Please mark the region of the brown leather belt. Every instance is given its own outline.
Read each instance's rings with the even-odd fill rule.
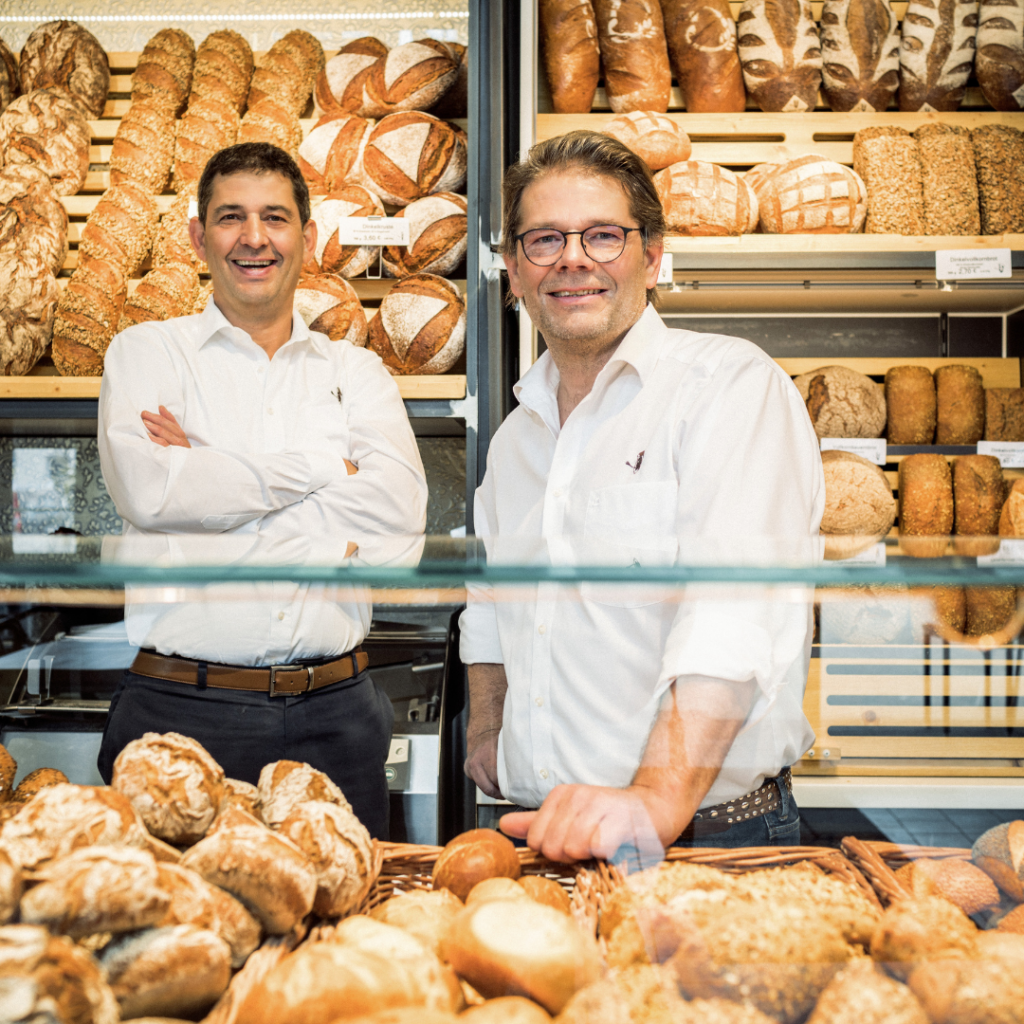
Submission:
[[[777,810],[781,802],[781,784],[792,793],[792,782],[791,769],[787,766],[778,776],[767,780],[758,789],[736,799],[701,809],[695,814],[692,821],[679,839],[684,839],[728,831],[734,825],[760,817],[771,811]]]
[[[311,666],[284,664],[260,668],[226,665],[161,655],[151,651],[140,651],[131,665],[131,671],[144,676],[192,685],[262,692],[267,692],[271,697],[299,694],[316,690],[351,678],[368,668],[368,655],[362,648],[357,648],[326,664]]]

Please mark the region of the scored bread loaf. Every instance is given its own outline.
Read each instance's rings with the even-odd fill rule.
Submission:
[[[396,217],[409,221],[410,240],[408,246],[389,246],[382,249],[384,269],[389,276],[403,277],[422,272],[444,276],[453,272],[465,257],[467,245],[467,198],[448,192],[443,192],[417,200],[396,213]]]
[[[91,258],[83,254],[58,302],[53,328],[52,356],[59,374],[69,376],[95,376],[102,373],[104,355],[116,331],[126,296],[127,278],[122,263],[113,259]]]
[[[900,73],[899,106],[901,111],[956,111],[960,106],[974,62],[979,7],[978,0],[910,0],[902,25],[902,40],[900,52]]]
[[[756,195],[744,181],[727,168],[703,161],[690,160],[672,165],[654,175],[655,185],[663,206],[668,229],[682,234],[698,236],[721,235],[738,235],[752,231],[758,222],[758,205]]]
[[[314,91],[317,114],[337,113],[367,114],[372,102],[367,93],[368,82],[373,69],[389,52],[387,46],[374,37],[362,37],[341,47],[338,53],[325,63],[325,67],[317,76]]]
[[[263,820],[272,827],[280,825],[298,804],[311,800],[332,802],[351,810],[351,806],[338,786],[324,773],[303,762],[283,760],[266,764],[261,771],[258,783],[258,790],[262,806]]]
[[[955,534],[969,536],[996,535],[1006,490],[999,460],[993,456],[983,455],[959,456],[954,462],[953,471],[955,517]]]
[[[825,507],[820,528],[822,534],[877,537],[886,535],[895,521],[896,505],[889,482],[881,468],[856,454],[834,450],[821,452],[825,483]]]
[[[804,401],[818,437],[848,438],[881,436],[886,423],[886,406],[883,388],[865,375],[843,366],[826,366],[795,377],[794,383]]]
[[[0,38],[0,111],[1,113],[19,93],[20,81],[17,58],[4,41]]]
[[[738,19],[738,47],[747,93],[764,111],[805,111],[814,109],[821,83],[822,59],[818,30],[809,0],[744,0]]]
[[[1016,111],[1024,108],[1024,2],[1020,0],[982,0],[979,7],[975,63],[975,73],[985,98],[994,109],[1002,111]]]
[[[106,53],[94,35],[76,22],[61,20],[39,25],[28,38],[21,52],[20,63],[21,90],[26,93],[39,89],[60,88],[77,100],[88,117],[99,118],[103,113],[109,89],[110,75]]]
[[[642,158],[652,171],[657,171],[678,162],[685,161],[689,158],[692,148],[689,137],[679,124],[667,116],[650,111],[634,111],[614,117],[604,125],[601,132],[614,138]]]
[[[979,196],[981,230],[983,234],[997,234],[1024,231],[1024,181],[1019,173],[1019,168],[1024,165],[1024,135],[1019,129],[1006,125],[985,125],[971,131],[971,139],[974,150]]]
[[[379,258],[380,246],[358,245],[346,245],[339,240],[339,229],[346,219],[353,217],[384,216],[384,208],[378,196],[368,189],[356,184],[348,184],[326,196],[312,211],[312,219],[318,227],[314,258],[323,273],[335,273],[345,277],[353,277],[362,273]]]
[[[302,278],[295,291],[294,307],[310,329],[325,334],[331,341],[345,341],[359,347],[366,347],[368,328],[366,317],[355,289],[338,275],[328,273]]]
[[[262,821],[262,802],[260,798],[258,788],[253,784],[239,779],[225,778],[225,795],[222,804],[222,808],[229,804],[233,804],[240,807],[258,819]]]
[[[931,444],[934,436],[937,414],[937,405],[935,379],[926,367],[916,366],[897,366],[889,369],[886,374],[884,387],[887,413],[887,439],[889,444]]]
[[[466,329],[466,303],[457,286],[440,276],[420,273],[401,279],[382,300],[378,314],[369,324],[368,345],[380,356],[389,372],[394,375],[446,373],[463,353]]]
[[[109,164],[111,184],[117,184],[123,181],[134,181],[155,195],[163,192],[169,181],[175,146],[175,124],[173,114],[169,108],[149,101],[141,100],[133,103],[121,120],[114,138]]]
[[[273,44],[263,56],[253,72],[247,100],[248,110],[267,100],[272,100],[297,118],[304,110],[312,92],[314,81],[319,68],[301,49],[293,44],[294,40],[286,37]],[[321,64],[323,59],[322,48],[320,52]]]
[[[671,64],[681,91],[687,112],[741,112],[745,109],[746,95],[737,46],[736,25],[727,0],[662,0],[666,36]]]
[[[134,274],[149,254],[155,237],[158,220],[158,207],[154,196],[132,181],[124,181],[108,188],[87,218],[79,244],[80,256],[111,260],[122,267],[126,276]]]
[[[889,0],[825,0],[821,18],[821,36],[823,90],[833,111],[882,112],[888,108],[899,85],[899,64],[900,32],[898,20]]]
[[[937,444],[975,444],[984,436],[985,397],[981,375],[975,367],[963,365],[949,365],[938,368],[935,372],[937,403],[937,423],[935,440]]]
[[[213,98],[192,99],[178,126],[176,138],[172,182],[174,192],[181,192],[189,183],[198,181],[206,164],[212,155],[219,150],[236,143],[240,126],[239,116],[234,106]]]
[[[192,79],[192,86],[188,104],[189,108],[203,100],[213,100],[231,107],[240,115],[245,108],[254,67],[252,50],[247,41],[238,33],[232,30],[225,29],[216,31],[207,36],[197,49]]]
[[[59,294],[59,290],[53,269],[39,254],[31,252],[17,253],[4,251],[0,256],[0,375],[24,375],[32,369],[43,355],[51,341]]]
[[[923,181],[918,143],[905,129],[893,126],[874,126],[859,130],[855,135],[853,149],[854,169],[867,186],[868,208],[865,231],[871,233],[919,235],[924,233]]]
[[[1024,441],[1024,388],[985,388],[985,430],[984,439],[990,441]]]
[[[68,219],[66,211],[53,188],[49,177],[37,166],[30,164],[13,164],[0,171],[0,254],[10,255],[29,254],[39,257],[56,275],[61,269],[68,254]]]
[[[949,535],[952,531],[954,523],[954,509],[952,479],[949,465],[944,456],[930,453],[922,453],[904,457],[899,464],[900,535],[916,536]]]
[[[431,107],[431,111],[436,116],[446,119],[468,117],[468,48],[464,45],[453,41],[446,44],[457,64],[456,78],[438,102]]]
[[[444,43],[426,38],[397,46],[371,68],[366,89],[369,101],[366,111],[370,117],[380,117],[397,112],[427,109],[437,102],[454,82],[458,72],[458,63]]]
[[[863,228],[867,211],[867,189],[859,175],[849,167],[810,154],[778,166],[771,174],[755,176],[754,190],[757,196],[760,226],[763,233],[857,233]]]
[[[193,181],[180,191],[160,220],[156,238],[153,245],[152,259],[154,267],[176,262],[180,262],[190,266],[194,266],[200,275],[209,272],[206,263],[199,258],[192,245],[189,234],[190,209],[197,201],[198,181]]]
[[[299,145],[302,141],[302,129],[298,116],[287,106],[272,98],[267,98],[250,105],[240,123],[237,139],[238,143],[257,142],[265,142],[280,148],[294,158],[298,156]]]
[[[974,156],[969,130],[961,126],[933,123],[919,126],[913,134],[918,144],[922,175],[923,208],[926,234],[934,235],[977,235],[980,231],[980,219],[977,180]]]
[[[180,29],[168,28],[159,31],[146,43],[132,77],[132,104],[147,101],[165,110],[174,118],[180,115],[190,95],[196,52],[195,44],[190,36]]]
[[[454,919],[463,908],[463,903],[448,888],[433,891],[413,890],[396,895],[371,910],[372,918],[408,931],[436,953],[440,954],[442,937]]]
[[[298,165],[306,181],[312,184],[325,186],[329,192],[339,188],[355,175],[366,141],[375,122],[353,115],[341,113],[331,113],[320,118],[298,148]]]
[[[600,54],[595,13],[592,0],[539,0],[540,41],[541,55],[555,113],[586,113],[590,111],[600,76]]]
[[[667,112],[671,89],[671,76],[661,6],[658,0],[593,0],[604,81],[609,104],[614,113],[623,113],[635,110],[648,110],[661,113]]]

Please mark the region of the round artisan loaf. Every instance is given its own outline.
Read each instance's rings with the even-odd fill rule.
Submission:
[[[308,183],[325,186],[329,192],[339,188],[354,175],[356,167],[361,159],[362,151],[374,122],[354,115],[333,112],[320,118],[298,148],[298,165]]]
[[[76,194],[84,183],[89,164],[90,127],[81,109],[67,93],[59,89],[42,89],[17,97],[0,115],[0,152],[5,166],[17,164],[36,164],[48,175],[57,194],[63,196]]]
[[[52,932],[65,934],[77,938],[96,933],[133,931],[156,924],[165,916],[170,903],[170,894],[161,886],[156,861],[148,851],[126,847],[89,846],[52,860],[33,875],[39,882],[24,895],[21,905],[21,920],[26,923],[44,925]]]
[[[309,328],[324,334],[332,341],[346,341],[358,347],[366,347],[369,326],[358,295],[350,284],[341,277],[333,274],[321,274],[301,279],[296,289],[294,301],[295,308]]]
[[[192,738],[173,732],[162,734],[147,732],[140,738],[129,743],[120,753],[114,762],[111,786],[129,798],[152,834],[168,842],[180,845],[189,845],[204,837],[218,812],[224,795],[224,771],[202,745]],[[178,266],[163,270],[179,270]]]
[[[269,763],[262,770],[257,784],[262,807],[263,820],[272,827],[279,826],[291,813],[297,805],[309,801],[325,801],[337,804],[351,811],[351,806],[338,786],[324,773],[303,762],[283,760]]]
[[[406,893],[394,896],[372,910],[370,915],[375,919],[408,931],[436,954],[441,955],[441,940],[451,923],[463,908],[463,903],[448,888],[433,891],[411,890]]]
[[[346,113],[366,115],[372,101],[367,94],[367,88],[371,74],[376,65],[386,57],[389,51],[386,45],[374,37],[362,37],[342,46],[338,53],[325,63],[324,69],[317,76],[314,91],[314,99],[318,113]]]
[[[381,357],[389,371],[394,375],[417,374],[440,374],[449,370],[463,353],[466,329],[466,305],[459,289],[446,279],[431,274],[415,274],[399,281],[383,299],[377,316],[370,322],[368,339],[370,347]]]
[[[654,181],[665,212],[666,222],[670,231],[693,236],[713,236],[738,235],[753,231],[758,222],[758,205],[755,193],[744,181],[727,168],[704,161],[690,160],[672,165],[654,175]]]
[[[765,162],[754,166],[747,171],[742,175],[744,182],[757,194],[758,189],[767,178],[784,165],[780,163]]]
[[[458,63],[445,43],[426,38],[397,46],[371,67],[366,84],[366,114],[376,117],[404,111],[428,109],[439,100],[455,81],[458,73]]]
[[[483,828],[470,830],[457,836],[447,844],[435,862],[432,872],[433,886],[435,890],[447,889],[461,900],[465,900],[476,885],[485,879],[499,877],[518,879],[521,874],[521,865],[514,846],[508,838],[495,830]]]
[[[954,509],[952,479],[949,464],[941,454],[921,453],[904,457],[899,464],[900,534],[911,536],[947,536],[952,533],[954,522]]]
[[[262,804],[257,787],[245,781],[229,778],[225,778],[224,782],[225,788],[222,808],[231,805],[238,806],[257,819],[262,821]]]
[[[173,115],[168,106],[141,100],[133,104],[122,118],[114,139],[109,163],[111,184],[117,184],[123,181],[133,181],[154,194],[162,193],[169,182],[175,147],[175,123]]]
[[[212,97],[191,100],[188,108],[177,125],[172,181],[173,191],[181,193],[190,183],[198,181],[206,164],[215,152],[232,145],[237,141],[240,124],[238,112],[233,104]]]
[[[1017,820],[997,825],[983,833],[974,843],[971,854],[973,863],[987,873],[1002,891],[1014,901],[1024,904],[1024,821]]]
[[[896,518],[896,503],[888,480],[881,468],[856,454],[835,450],[821,452],[825,484],[825,506],[820,529],[822,534],[881,537],[888,533]]]
[[[189,225],[194,207],[197,202],[198,182],[192,180],[175,197],[160,220],[152,252],[152,262],[155,267],[170,263],[179,262],[194,267],[199,274],[209,273],[205,261],[201,260],[193,247],[189,235]]]
[[[440,99],[431,109],[435,115],[446,119],[453,118],[466,118],[468,114],[468,47],[460,43],[450,42],[446,44],[458,64],[456,79]]]
[[[112,990],[120,1006],[123,1019],[151,1016],[194,1017],[207,1011],[228,986],[231,974],[230,950],[225,942],[213,932],[189,924],[150,929],[118,938],[104,948],[100,960]]]
[[[0,253],[0,358],[0,375],[22,375],[28,373],[43,355],[52,338],[55,316],[60,292],[51,266],[44,258],[33,252],[16,253]]]
[[[666,115],[652,111],[631,111],[614,117],[604,125],[602,132],[620,142],[643,159],[652,171],[658,171],[675,163],[688,161],[692,148],[689,137],[679,124]]]
[[[68,254],[68,218],[64,207],[53,188],[50,179],[40,167],[30,164],[13,164],[0,171],[0,255],[16,255],[27,253],[40,257],[55,275],[59,273]]]
[[[96,37],[82,26],[74,22],[61,20],[42,24],[32,32],[21,51],[20,64],[21,89],[25,93],[38,89],[61,88],[75,98],[89,117],[98,119],[103,114],[110,83],[110,73],[106,54]]]
[[[358,180],[388,203],[402,207],[423,196],[445,191],[458,192],[466,182],[467,150],[465,132],[425,112],[409,111],[385,116],[372,128],[364,150]]]
[[[886,421],[886,405],[883,387],[865,375],[843,366],[826,366],[795,377],[794,382],[804,401],[818,437],[849,438],[876,438],[882,436]]]
[[[976,954],[976,938],[978,930],[964,912],[943,897],[928,896],[920,899],[906,898],[892,903],[883,914],[871,940],[870,951],[873,958],[884,963],[889,973],[902,980],[906,979],[916,963],[941,956],[954,956],[960,958],[973,958]]]
[[[241,901],[260,922],[269,935],[287,934],[312,908],[317,888],[317,875],[307,856],[288,839],[276,833],[237,807],[230,807],[223,811],[208,834],[182,857],[181,865],[196,871],[212,884],[220,886]]]
[[[770,174],[757,177],[755,185],[748,176],[744,178],[748,185],[753,184],[757,196],[761,231],[772,234],[809,233],[813,234],[854,233],[862,231],[867,213],[867,191],[863,180],[851,168],[815,155],[807,155],[779,166]]]
[[[385,272],[391,277],[406,277],[417,272],[441,275],[451,274],[465,257],[467,246],[467,202],[465,197],[447,191],[416,200],[397,213],[396,217],[409,221],[410,242],[408,246],[387,246],[382,250]]]
[[[313,209],[312,218],[317,227],[315,258],[323,273],[339,274],[344,277],[353,277],[366,271],[379,257],[380,247],[365,245],[345,245],[339,240],[338,231],[341,222],[350,217],[384,216],[384,209],[380,199],[376,194],[361,185],[350,183],[326,195]]]
[[[79,264],[59,298],[53,326],[52,355],[59,374],[74,376],[98,375],[102,373],[104,355],[117,328],[126,296],[127,280],[124,268],[120,261],[79,256]]]
[[[111,261],[120,265],[127,277],[134,274],[149,254],[156,235],[158,220],[158,209],[155,196],[134,182],[124,181],[108,188],[87,218],[79,243],[80,260],[85,257]]]
[[[285,151],[293,158],[297,158],[299,146],[302,140],[302,129],[298,116],[286,105],[273,98],[266,98],[255,104],[251,104],[241,120],[237,139],[238,143],[255,142],[265,142]]]
[[[945,898],[956,905],[966,914],[973,915],[998,905],[1000,901],[999,891],[990,877],[970,862],[952,858],[939,860],[922,858],[909,862],[897,874],[909,887],[911,894],[916,898],[937,895]]]
[[[147,42],[140,56],[132,78],[132,105],[141,102],[149,102],[167,110],[173,119],[178,117],[184,108],[190,94],[196,54],[195,44],[187,33],[179,29],[167,28],[159,31]]]
[[[308,801],[297,805],[279,827],[280,834],[288,838],[306,854],[317,873],[317,889],[313,909],[320,917],[340,917],[358,906],[368,893],[374,879],[372,842],[368,832],[351,810],[337,804],[324,801]]]
[[[18,913],[23,887],[22,875],[19,867],[1,847],[0,849],[0,925],[7,924]]]
[[[239,116],[245,108],[254,69],[254,62],[251,48],[243,36],[230,29],[216,31],[207,36],[197,49],[188,104],[189,109],[203,100],[213,100],[232,108]]]
[[[887,439],[889,444],[931,444],[935,430],[937,410],[935,381],[930,371],[924,366],[898,366],[887,370],[884,385],[887,415]]]
[[[800,112],[814,109],[822,79],[822,58],[818,28],[810,5],[799,0],[780,3],[775,0],[744,0],[737,21],[737,47],[747,94],[765,112]]]
[[[953,473],[955,520],[955,532],[960,535],[973,536],[998,535],[1000,514],[1006,498],[1006,487],[998,457],[984,455],[959,456],[953,464]]]
[[[199,287],[199,279],[195,268],[181,263],[172,263],[155,268],[146,274],[124,305],[118,327],[119,332],[139,323],[151,321],[161,321],[191,314]]]
[[[934,373],[937,405],[935,444],[975,444],[984,437],[985,410],[985,393],[980,372],[974,366],[960,365],[947,365],[936,369]]]
[[[20,77],[18,65],[18,59],[3,40],[0,40],[0,111],[1,113],[18,94],[20,89]]]

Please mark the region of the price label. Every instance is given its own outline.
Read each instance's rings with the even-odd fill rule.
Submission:
[[[980,441],[977,445],[977,454],[982,455],[988,455],[997,457],[1002,468],[1024,468],[1024,442]]]
[[[885,438],[820,438],[820,447],[821,451],[834,450],[844,451],[858,455],[879,466],[885,465],[887,460],[887,444]]]
[[[385,763],[390,765],[403,763],[409,761],[409,742],[407,738],[393,738],[390,743],[389,755]]]
[[[338,224],[338,232],[339,242],[344,245],[406,246],[410,245],[410,221],[404,218],[368,217],[349,217],[341,220]]]
[[[936,250],[936,279],[941,280],[1011,278],[1012,274],[1011,249],[1000,249],[968,250]]]
[[[188,207],[188,219],[198,218],[199,214],[198,201],[195,199],[190,199]]]
[[[849,557],[837,560],[837,564],[855,566],[886,567],[886,547],[884,542],[879,542]]]
[[[671,253],[664,253],[662,258],[657,281],[657,285],[673,285],[673,266]]]
[[[1000,541],[999,551],[991,555],[977,557],[977,565],[981,567],[990,566],[994,567],[1003,566],[1017,566],[1024,565],[1024,539],[1009,539],[1005,538]]]

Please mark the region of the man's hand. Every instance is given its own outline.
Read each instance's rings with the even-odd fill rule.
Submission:
[[[147,430],[150,440],[163,447],[176,446],[186,448],[192,448],[184,431],[180,426],[173,414],[161,405],[157,414],[146,411],[142,412],[141,417]]]
[[[464,766],[465,773],[484,793],[493,798],[500,799],[502,795],[499,788],[497,768],[497,753],[499,729],[492,730],[471,735],[467,731],[467,744],[468,754]]]

